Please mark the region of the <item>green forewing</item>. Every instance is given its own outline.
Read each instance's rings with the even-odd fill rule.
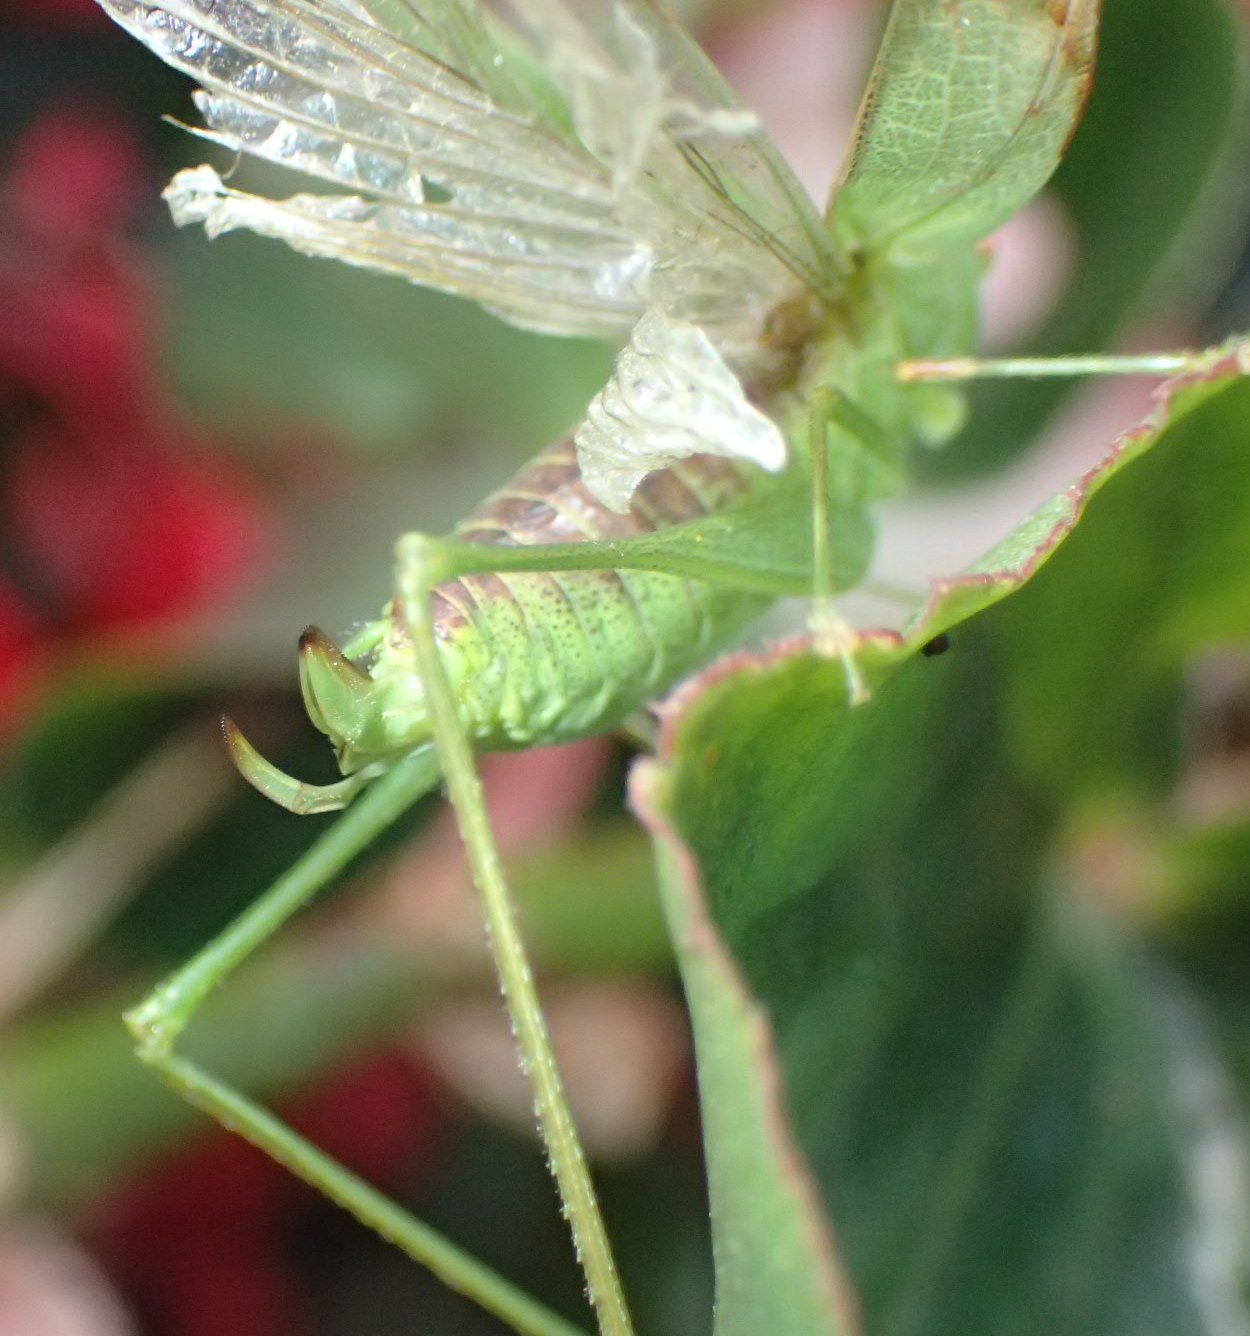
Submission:
[[[1039,190],[1054,171],[1079,118],[1091,84],[1099,4],[1091,0],[896,0],[860,115],[854,145],[830,205],[831,227],[849,249],[888,252],[898,261],[922,261],[946,248],[976,242],[1005,221]]]
[[[1163,275],[1179,287],[1201,273],[1213,275],[1212,262],[1220,259],[1218,241],[1244,230],[1239,178],[1244,168],[1245,25],[1233,0],[1108,0],[1100,27],[1097,78],[1080,130],[1051,182],[1050,193],[1062,210],[1070,257],[1066,281],[1043,325],[1018,351],[1031,355],[1066,354],[1103,349],[1143,298],[1173,300],[1158,284],[1161,262],[1172,262]],[[949,480],[1001,466],[1032,445],[1048,416],[1080,383],[1056,379],[983,381],[970,387],[971,422],[947,449],[923,457],[918,464],[925,474]]]
[[[896,488],[916,442],[938,443],[952,436],[964,419],[963,397],[946,385],[922,384],[900,388],[894,369],[903,358],[965,355],[975,347],[978,295],[985,260],[977,244],[1039,190],[1055,168],[1080,115],[1091,78],[1098,9],[1096,0],[895,0],[866,95],[849,159],[831,198],[826,221],[840,250],[850,254],[859,272],[847,285],[848,319],[832,327],[810,364],[812,382],[832,387],[877,422],[894,444],[887,451],[869,451],[864,461],[876,469],[860,496],[870,497]],[[838,444],[844,458],[865,452],[852,439]]]

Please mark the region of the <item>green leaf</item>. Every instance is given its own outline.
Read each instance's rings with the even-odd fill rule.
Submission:
[[[631,787],[635,809],[654,834],[670,925],[686,987],[697,1047],[712,1216],[716,1278],[716,1336],[746,1336],[765,1331],[784,1331],[790,1336],[839,1336],[857,1330],[853,1303],[840,1280],[827,1227],[799,1161],[778,1096],[774,1056],[767,1021],[709,920],[688,851],[666,816],[672,798],[668,776],[651,762],[637,766]]]
[[[934,5],[931,0],[896,0],[860,115],[851,156],[830,203],[831,226],[849,248],[890,253],[896,261],[926,260],[942,249],[975,243],[1007,219],[1041,188],[1056,167],[1081,112],[1091,83],[1099,0],[960,0]]]
[[[1072,230],[1074,261],[1065,290],[1042,328],[1018,349],[1024,356],[1065,354],[1105,348],[1166,260],[1184,274],[1191,300],[1194,276],[1213,285],[1225,255],[1212,236],[1233,236],[1241,213],[1233,177],[1245,165],[1240,142],[1245,87],[1244,24],[1228,0],[1106,0],[1093,93],[1080,127],[1050,186]],[[946,449],[920,460],[922,472],[944,480],[969,476],[1009,461],[1031,444],[1045,421],[1073,388],[1058,380],[982,382],[969,390],[971,423]],[[1174,304],[1174,293],[1157,292],[1151,306]]]
[[[1241,489],[1215,480],[1236,477],[1246,448],[1245,405],[1250,386],[1245,370],[1250,349],[1243,341],[1234,341],[1198,360],[1193,371],[1161,385],[1148,417],[1119,437],[1102,460],[1072,485],[1045,501],[961,575],[931,581],[931,598],[908,629],[907,641],[927,640],[998,601],[1031,579],[1075,531],[1093,497],[1126,467],[1153,453],[1161,440],[1169,442],[1160,457],[1134,470],[1137,487],[1147,486],[1156,493],[1150,508],[1181,508],[1187,495],[1196,500],[1202,492],[1192,486],[1192,469],[1203,469],[1225,505],[1240,505]],[[1136,490],[1122,492],[1100,511],[1096,526],[1081,526],[1078,550],[1092,550],[1092,557],[1069,555],[1069,563],[1084,562],[1082,586],[1088,595],[1103,586],[1119,593],[1132,586],[1141,600],[1157,601],[1158,587],[1127,544],[1148,545],[1158,566],[1174,563],[1174,553],[1140,524],[1143,504]],[[1045,652],[1061,641],[1070,648],[1070,588],[1060,583],[1058,599],[1039,620],[1029,599],[1015,604],[1026,646],[1021,655],[1020,681],[1039,680],[1026,666],[1042,659],[1050,664],[1074,662],[1071,656]],[[1196,544],[1190,563],[1206,569],[1213,560],[1223,570],[1228,554],[1225,530],[1193,515],[1184,534]],[[1097,633],[1089,638],[1094,656],[1106,653]],[[1081,662],[1081,672],[1089,677],[1096,659]],[[1178,471],[1177,458],[1187,461]]]
[[[1178,1112],[1185,1085],[1167,1009],[1133,942],[1054,865],[1051,849],[1065,798],[1022,758],[1016,692],[1032,683],[1030,662],[1011,651],[1019,627],[1038,617],[1026,580],[1078,618],[1094,560],[1068,539],[1078,519],[1117,525],[1115,498],[1131,509],[1137,466],[1102,496],[1101,489],[1146,448],[1246,416],[1246,389],[1232,356],[1170,387],[1148,424],[1123,438],[1101,466],[1046,506],[965,575],[935,584],[931,602],[905,634],[868,636],[858,654],[872,700],[850,709],[844,667],[796,642],[763,655],[741,655],[704,674],[669,710],[659,758],[635,776],[634,801],[654,834],[699,1055],[717,1272],[719,1334],[778,1329],[801,1336],[845,1329],[836,1270],[811,1194],[823,1201],[871,1332],[892,1336],[998,1331],[1144,1336],[1207,1331],[1204,1302],[1191,1269],[1190,1233],[1206,1208],[1191,1171],[1198,1135]],[[1043,733],[1083,707],[1053,685],[1030,704],[1033,731]],[[922,642],[980,611],[944,659],[918,656]],[[1120,627],[1091,618],[1102,666],[1118,653]],[[1047,661],[1064,659],[1065,634],[1052,623],[1044,651]],[[800,1285],[782,1266],[816,1268]],[[1242,1304],[1224,1276],[1219,1302]]]
[[[1088,907],[1052,901],[1042,873],[1044,815],[998,763],[993,685],[981,656],[962,647],[944,661],[912,661],[879,685],[871,705],[848,714],[841,666],[795,650],[751,661],[707,684],[672,721],[661,774],[645,773],[636,793],[662,802],[661,852],[699,1052],[717,1266],[719,1333],[783,1330],[796,1336],[839,1329],[777,1266],[814,1267],[830,1292],[837,1272],[819,1248],[794,1143],[801,1149],[834,1225],[870,1331],[896,1335],[999,1330],[1171,1336],[1203,1330],[1187,1268],[1190,1214],[1183,1145],[1168,1115],[1168,1064],[1132,954]],[[759,1032],[763,1014],[771,1021],[777,1061]]]
[[[1171,423],[1150,451],[1099,503],[1065,550],[1062,574],[1041,578],[1004,612],[1001,653],[1018,762],[1040,788],[1086,799],[1158,795],[1175,776],[1182,749],[1182,736],[1173,722],[1183,696],[1187,669],[1197,657],[1245,644],[1250,635],[1250,483],[1245,466],[1250,449],[1250,381],[1190,382],[1159,410]],[[1066,701],[1060,714],[1043,709],[1045,701]],[[1153,438],[1146,433],[1128,443],[1133,452]]]
[[[948,387],[931,385],[899,389],[892,370],[900,358],[959,355],[973,350],[978,288],[985,261],[976,244],[1038,191],[1056,167],[1082,109],[1091,78],[1099,0],[959,0],[935,5],[927,0],[896,0],[860,113],[853,150],[831,197],[827,221],[839,245],[858,259],[860,272],[849,282],[847,332],[835,326],[822,353],[810,361],[820,378],[858,404],[897,439],[893,453],[900,462],[918,440],[933,444],[945,440],[964,423],[964,396]]]

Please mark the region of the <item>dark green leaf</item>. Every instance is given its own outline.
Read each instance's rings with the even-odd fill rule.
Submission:
[[[1250,639],[1250,383],[1244,379],[1223,386],[1195,385],[1172,408],[1179,415],[1160,440],[1098,503],[1064,549],[1063,571],[1044,574],[1004,611],[1001,650],[1016,758],[1040,787],[1075,798],[1156,794],[1176,767],[1182,738],[1175,724],[1186,666],[1198,656]],[[1061,713],[1043,708],[1054,700],[1066,703]]]
[[[1112,616],[1090,618],[1080,681],[1037,678],[1015,642],[1024,625],[1049,665],[1071,630],[1043,625],[1041,608],[1078,618],[1091,576],[1108,589],[1097,610],[1141,613],[1137,595],[1154,586],[1153,568],[1117,567],[1098,531],[1119,531],[1152,482],[1149,455],[1101,496],[1100,488],[1162,437],[1162,464],[1190,433],[1226,432],[1222,475],[1242,447],[1248,391],[1230,361],[1172,387],[1152,419],[1070,492],[1061,494],[966,575],[935,585],[932,602],[904,637],[870,636],[858,655],[873,698],[849,709],[844,666],[808,652],[802,643],[724,664],[687,691],[668,718],[660,760],[639,775],[634,794],[655,835],[699,1049],[722,1334],[775,1328],[799,1335],[837,1330],[836,1272],[810,1208],[800,1151],[829,1212],[870,1331],[890,1336],[997,1331],[1142,1336],[1206,1331],[1205,1307],[1191,1268],[1190,1231],[1206,1206],[1190,1171],[1199,1132],[1176,1112],[1185,1085],[1166,1010],[1131,941],[1051,863],[1065,791],[1037,770],[1019,740],[1031,734],[1075,742],[1064,716],[1086,717],[1080,690],[1122,655],[1123,622]],[[914,654],[921,643],[982,609],[983,615],[957,631],[952,653],[933,660]],[[819,1270],[802,1289],[777,1282],[778,1254]],[[1171,565],[1210,573],[1199,526],[1197,551],[1162,549]],[[1132,730],[1104,727],[1095,754],[1132,751]],[[1068,537],[1089,503],[1090,554]],[[1220,1276],[1217,1301],[1238,1306],[1230,1275]],[[991,609],[1041,570],[1035,585]]]
[[[1046,812],[1004,768],[985,637],[968,632],[943,660],[912,660],[879,684],[872,703],[848,715],[841,665],[797,652],[752,661],[708,684],[672,724],[664,771],[641,785],[673,821],[661,854],[699,1046],[717,1256],[720,1332],[781,1329],[796,1336],[838,1328],[776,1281],[777,1256],[818,1267],[832,1289],[830,1262],[809,1244],[816,1236],[775,1092],[780,1081],[791,1126],[830,1213],[871,1331],[897,1335],[955,1332],[1179,1333],[1204,1330],[1188,1270],[1190,1214],[1184,1144],[1168,1116],[1168,1061],[1132,955],[1087,907],[1053,900],[1042,874]],[[777,1065],[758,1031],[763,1013],[772,1021]]]

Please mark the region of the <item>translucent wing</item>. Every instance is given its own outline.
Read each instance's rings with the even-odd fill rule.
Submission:
[[[113,17],[202,86],[196,99],[212,138],[321,180],[335,191],[268,201],[230,189],[208,168],[180,174],[168,193],[178,222],[201,221],[215,233],[243,226],[282,238],[301,250],[387,271],[471,297],[514,323],[550,332],[623,338],[649,307],[703,328],[715,349],[739,372],[750,373],[765,356],[758,339],[767,311],[803,286],[826,292],[837,283],[839,265],[818,214],[748,113],[685,34],[645,0],[513,0],[488,7],[482,0],[168,0],[163,4],[100,0]]]
[[[704,178],[710,190],[737,211],[742,227],[779,255],[813,290],[831,295],[841,287],[841,276],[851,267],[812,206],[809,196],[767,134],[757,127],[750,133],[716,144],[710,153],[690,143],[682,148],[690,167]],[[744,105],[702,48],[653,0],[617,0],[616,8],[623,10],[664,56],[665,69],[673,91],[691,105],[741,112]]]
[[[575,435],[583,479],[593,494],[609,508],[624,513],[637,486],[648,473],[695,454],[708,454],[746,460],[773,471],[782,468],[787,458],[786,443],[777,425],[749,402],[740,383],[698,327],[666,318],[654,309],[643,316],[617,360],[612,377],[594,399]]]

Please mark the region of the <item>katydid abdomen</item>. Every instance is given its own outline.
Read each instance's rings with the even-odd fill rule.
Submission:
[[[766,600],[725,586],[640,570],[587,570],[546,573],[470,574],[439,586],[434,593],[435,628],[468,733],[483,748],[521,747],[567,740],[609,727],[708,658],[760,612]],[[710,457],[699,457],[653,475],[638,489],[630,512],[617,515],[595,500],[583,485],[570,442],[550,447],[453,530],[455,538],[476,543],[550,544],[624,537],[702,516],[736,497],[748,484],[744,469]],[[385,652],[374,671],[385,671]]]
[[[435,585],[432,610],[438,648],[464,730],[478,750],[500,750],[559,743],[611,728],[729,643],[768,605],[768,596],[723,584],[645,570],[481,571],[480,562],[473,572],[458,574]],[[283,777],[230,732],[231,747],[243,773],[267,795],[297,811],[330,810],[347,802],[364,782],[410,751],[429,745],[431,733],[425,693],[414,663],[408,627],[395,602],[349,644],[349,651],[368,647],[354,662],[316,628],[301,639],[301,681],[311,719],[333,742],[345,782],[318,788]],[[452,530],[452,539],[480,548],[586,543],[627,538],[704,516],[744,496],[759,473],[753,467],[706,456],[696,456],[647,477],[624,515],[606,508],[583,484],[571,441],[549,447]]]

